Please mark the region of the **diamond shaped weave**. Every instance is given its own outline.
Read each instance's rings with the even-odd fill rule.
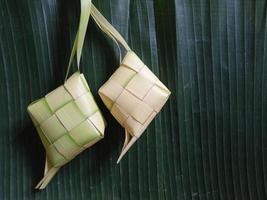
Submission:
[[[94,100],[83,74],[76,72],[61,86],[49,93],[43,98],[36,101],[29,105],[28,111],[34,123],[46,151],[47,159],[47,167],[54,170],[54,174],[58,168],[67,163],[81,152],[103,138],[104,134],[105,124],[104,120]],[[44,180],[39,183],[44,187],[49,181],[45,185]],[[46,176],[49,170],[47,168],[45,175]]]
[[[99,90],[99,94],[105,105],[116,119],[126,130],[126,138],[122,153],[118,161],[119,161],[137,139],[141,135],[169,98],[170,92],[166,86],[160,82],[160,81],[139,58],[133,51],[129,51],[124,58],[120,66],[103,86]]]

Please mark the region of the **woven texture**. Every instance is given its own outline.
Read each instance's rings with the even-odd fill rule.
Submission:
[[[75,72],[65,83],[65,84],[52,91],[43,98],[34,102],[28,107],[28,111],[34,123],[40,137],[45,148],[49,165],[53,167],[59,167],[65,164],[72,159],[82,151],[91,146],[104,136],[105,122],[94,100],[84,76],[78,72]]]
[[[103,86],[99,90],[99,94],[104,103],[119,123],[125,128],[126,132],[125,144],[124,145],[123,150],[128,149],[143,132],[161,109],[169,97],[170,92],[166,86],[162,84],[159,80],[139,58],[133,51],[129,51],[124,58],[120,66]],[[129,135],[126,134],[129,133],[134,140],[130,141]],[[121,155],[119,159],[120,160],[123,155]]]

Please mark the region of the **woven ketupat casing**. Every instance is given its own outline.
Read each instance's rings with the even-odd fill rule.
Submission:
[[[126,137],[122,153],[118,161],[118,162],[131,146],[144,131],[166,102],[169,97],[170,93],[167,87],[160,82],[160,81],[139,58],[133,51],[129,51],[124,58],[120,66],[103,86],[99,90],[99,94],[104,103],[116,119],[126,130]],[[131,141],[129,137],[132,137]]]
[[[28,111],[37,130],[43,144],[45,148],[49,165],[53,167],[60,167],[72,159],[82,151],[91,146],[104,137],[105,122],[94,100],[84,76],[78,72],[76,72],[62,85],[48,94],[43,98],[31,103],[28,107]]]

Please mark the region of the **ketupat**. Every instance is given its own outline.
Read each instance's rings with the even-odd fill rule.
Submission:
[[[62,166],[71,160],[81,152],[91,146],[104,137],[105,122],[100,111],[95,102],[88,85],[83,75],[78,72],[76,72],[61,86],[51,92],[41,99],[36,101],[29,105],[28,111],[37,130],[46,151],[46,167],[43,179],[39,183],[36,188],[43,189],[49,182],[58,170]]]
[[[71,54],[64,84],[51,92],[41,99],[33,102],[28,107],[28,111],[41,139],[46,151],[46,161],[43,179],[37,184],[36,189],[44,189],[53,177],[61,167],[71,160],[81,152],[95,143],[104,137],[105,123],[104,119],[95,102],[91,92],[83,74],[80,74],[79,70],[79,66],[83,44],[91,10],[91,0],[81,0],[81,12],[79,26],[74,43]],[[76,54],[78,71],[68,78],[69,70],[73,61],[75,53]]]
[[[119,33],[105,18],[97,9],[93,4],[91,12],[92,16],[102,31],[103,31],[117,43],[118,41],[127,51],[126,55],[118,68],[109,79],[99,90],[99,94],[104,103],[111,113],[116,119],[125,129],[125,141],[120,155],[117,161],[118,164],[122,158],[130,148],[134,144],[154,118],[157,115],[168,99],[171,93],[167,87],[156,77],[135,53],[131,49],[123,38]]]

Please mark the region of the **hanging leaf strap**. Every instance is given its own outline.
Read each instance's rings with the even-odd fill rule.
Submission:
[[[79,23],[78,31],[77,31],[70,57],[66,74],[65,78],[65,82],[67,80],[69,73],[70,68],[74,58],[76,52],[77,60],[77,67],[79,71],[80,60],[81,58],[81,54],[83,46],[87,28],[91,12],[91,4],[92,6],[91,0],[81,0],[81,4],[80,2],[81,7],[81,11]]]
[[[98,10],[92,3],[91,8],[91,14],[93,18],[97,24],[100,28],[102,30],[109,36],[114,40],[114,37],[127,51],[131,51],[131,49],[127,43],[121,35],[106,19]]]

